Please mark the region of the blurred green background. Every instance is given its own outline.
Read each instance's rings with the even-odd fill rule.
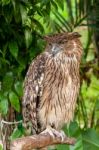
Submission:
[[[22,119],[21,114],[21,102],[23,93],[22,88],[22,84],[29,65],[34,58],[44,50],[45,43],[42,38],[44,35],[67,31],[75,31],[79,32],[82,36],[81,41],[83,45],[83,55],[80,72],[81,76],[81,84],[80,93],[78,98],[74,121],[70,125],[69,127],[64,127],[65,132],[70,136],[76,137],[77,139],[75,146],[61,145],[57,145],[57,150],[88,150],[90,147],[90,150],[99,150],[99,1],[97,0],[0,0],[0,122],[3,118],[7,121],[17,121]],[[20,124],[12,128],[9,139],[11,140],[22,136],[24,131],[22,125]],[[1,139],[3,134],[1,133]],[[12,115],[10,114],[15,113]]]

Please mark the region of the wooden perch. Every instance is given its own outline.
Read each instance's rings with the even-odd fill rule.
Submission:
[[[50,145],[61,144],[65,144],[74,145],[76,141],[74,138],[65,137],[63,141],[62,142],[61,138],[56,136],[54,139],[49,133],[42,133],[42,134],[30,136],[25,137],[17,139],[11,142],[10,146],[10,150],[31,150],[37,148],[42,148]]]

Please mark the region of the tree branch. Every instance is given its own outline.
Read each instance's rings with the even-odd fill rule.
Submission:
[[[50,145],[61,144],[65,144],[74,145],[76,141],[74,138],[65,137],[63,141],[62,142],[61,138],[56,136],[54,139],[49,133],[42,133],[42,134],[30,136],[25,137],[17,139],[11,142],[10,149],[11,150],[31,150],[37,148],[42,148]]]

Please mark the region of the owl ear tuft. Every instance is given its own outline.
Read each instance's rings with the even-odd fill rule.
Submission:
[[[49,43],[52,41],[50,37],[48,36],[44,36],[43,39]]]
[[[75,32],[74,31],[73,36],[78,38],[82,36],[77,32]]]
[[[43,39],[47,41],[49,37],[47,36],[43,36]]]
[[[44,36],[43,39],[48,42],[50,41],[50,37],[48,36]]]

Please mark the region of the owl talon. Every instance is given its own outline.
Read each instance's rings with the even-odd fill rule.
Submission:
[[[42,132],[40,133],[42,134],[47,133],[51,134],[49,135],[54,139],[57,135],[57,137],[61,138],[61,141],[64,141],[64,139],[66,136],[64,132],[65,131],[62,131],[60,132],[52,128],[47,128]]]
[[[64,132],[64,131],[61,130],[60,135],[62,143],[63,142],[66,136]]]
[[[49,133],[51,137],[52,136],[54,139],[55,137],[55,135],[54,135],[52,130],[54,129],[52,129],[47,128],[42,132],[39,134],[44,134]]]
[[[65,131],[60,130],[62,131],[60,132],[54,129],[54,133],[57,137],[61,138],[62,143],[63,142],[66,136],[64,132]]]

